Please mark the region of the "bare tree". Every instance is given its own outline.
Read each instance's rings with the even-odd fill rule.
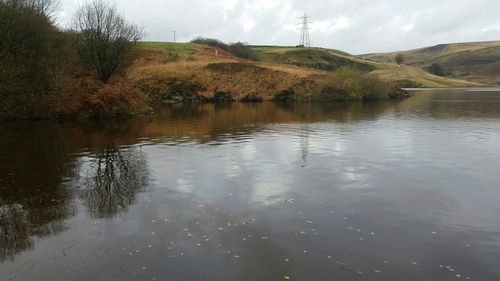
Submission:
[[[57,0],[26,0],[30,2],[31,2],[38,11],[48,18],[52,20],[54,19],[55,15],[58,11],[60,8],[60,2]]]
[[[116,8],[100,0],[95,0],[79,8],[74,21],[74,28],[76,32],[76,40],[80,56],[83,62],[95,71],[102,82],[107,83],[112,76],[123,62],[127,55],[135,46],[138,40],[142,38],[143,34],[142,30],[137,26],[128,22],[117,12]]]
[[[34,38],[39,38],[42,31],[48,24],[46,21],[51,18],[57,9],[57,2],[53,0],[0,0],[0,59],[23,48],[26,43]]]
[[[0,94],[5,93],[26,93],[28,89],[32,90],[37,93],[45,93],[50,83],[48,75],[51,64],[57,56],[55,55],[60,46],[62,45],[59,39],[60,34],[53,21],[53,16],[57,8],[57,3],[53,0],[0,0]]]
[[[60,4],[58,0],[0,0],[0,4],[1,3],[5,5],[26,7],[38,12],[38,14],[48,18],[52,19],[57,11],[59,10]]]

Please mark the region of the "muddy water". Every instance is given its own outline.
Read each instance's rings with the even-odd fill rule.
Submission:
[[[500,280],[500,93],[484,91],[424,91],[402,102],[282,106],[269,103],[254,105],[210,105],[170,108],[151,118],[98,123],[75,123],[21,122],[0,125],[0,280],[350,280]]]

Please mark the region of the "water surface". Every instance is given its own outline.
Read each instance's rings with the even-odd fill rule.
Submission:
[[[246,105],[242,104],[186,106],[166,109],[155,117],[122,121],[91,123],[18,122],[0,125],[0,280],[260,280],[432,280],[500,280],[500,109],[500,92],[454,91],[422,91],[405,101],[361,104]]]

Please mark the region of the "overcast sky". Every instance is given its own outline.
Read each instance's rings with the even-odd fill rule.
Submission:
[[[198,36],[216,38],[230,42],[241,41],[253,44],[298,45],[300,35],[298,18],[305,13],[311,16],[311,41],[314,46],[340,49],[355,54],[404,50],[444,43],[492,40],[500,40],[500,0],[317,0],[134,0],[109,0],[130,20],[142,26],[147,34],[146,40],[163,41],[172,41],[172,30],[176,30],[178,41],[188,41]],[[60,20],[66,25],[79,6],[85,0],[61,0]]]

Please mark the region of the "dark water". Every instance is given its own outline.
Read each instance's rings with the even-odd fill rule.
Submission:
[[[166,110],[154,118],[102,123],[13,123],[0,125],[0,280],[259,280],[424,280],[500,280],[500,92],[427,91],[401,102],[283,106],[273,104],[182,107]]]

